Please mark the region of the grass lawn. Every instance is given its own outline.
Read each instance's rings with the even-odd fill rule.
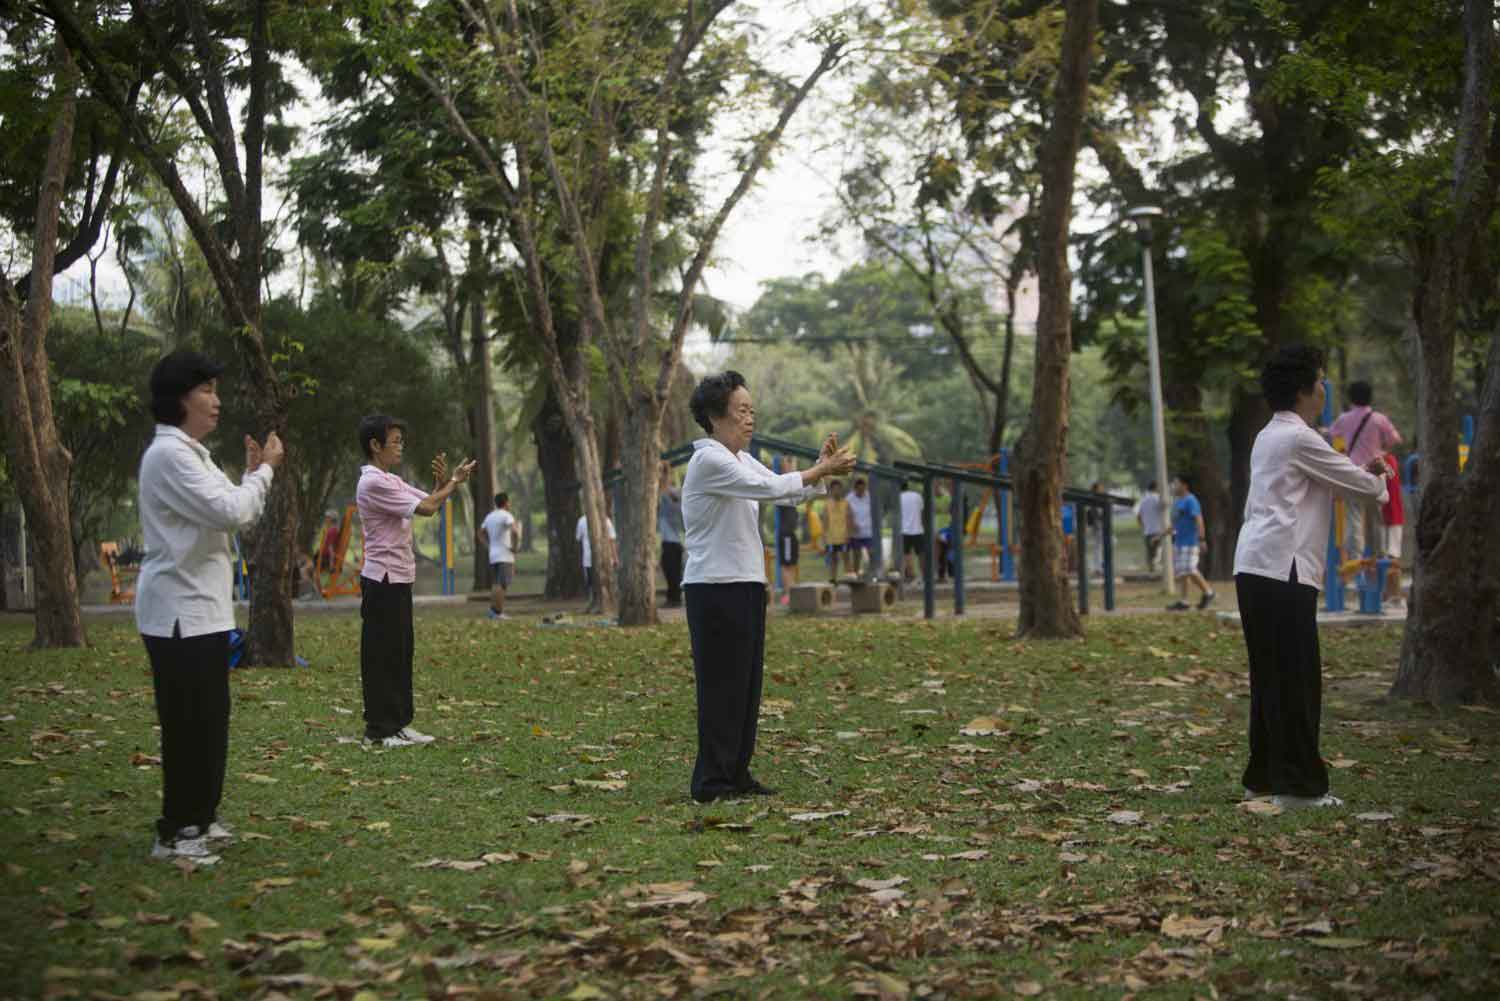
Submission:
[[[1494,997],[1500,994],[1500,798],[1495,790],[1500,718],[1487,710],[1449,713],[1381,701],[1400,639],[1393,626],[1325,632],[1324,751],[1347,809],[1264,816],[1239,806],[1247,691],[1240,636],[1208,616],[1091,618],[1086,643],[1015,643],[1010,621],[772,620],[757,775],[782,796],[699,808],[686,798],[694,731],[692,672],[683,624],[633,631],[486,623],[473,606],[424,611],[418,621],[417,725],[441,738],[431,746],[376,752],[345,740],[360,734],[357,617],[325,614],[299,621],[299,647],[310,669],[237,671],[225,819],[242,833],[218,867],[193,870],[147,859],[160,784],[148,663],[127,619],[92,620],[90,650],[27,654],[28,620],[0,619],[0,852],[4,855],[0,996],[61,998],[328,997],[835,997]]]

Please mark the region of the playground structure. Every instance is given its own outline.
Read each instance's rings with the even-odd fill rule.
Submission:
[[[325,521],[315,548],[314,567],[314,586],[321,597],[327,600],[341,595],[358,595],[360,591],[358,577],[363,554],[362,535],[359,562],[348,559],[348,555],[355,528],[356,506],[351,504],[345,506],[337,527],[330,539],[330,525]]]
[[[951,484],[949,497],[954,525],[961,524],[971,543],[977,541],[982,506],[963,523],[963,486],[978,486],[996,494],[998,507],[997,541],[992,547],[992,575],[1003,581],[1015,580],[1012,496],[1013,484],[1008,474],[1009,455],[1004,449],[992,462],[981,467],[897,462],[889,466],[860,460],[855,463],[854,472],[869,478],[873,532],[871,558],[864,583],[880,582],[885,576],[885,543],[900,523],[890,524],[892,518],[899,519],[899,507],[883,501],[877,484],[884,484],[888,493],[904,481],[920,481],[924,499],[923,519],[926,550],[932,557],[923,561],[924,618],[936,616],[936,548],[935,486],[940,480]],[[1098,508],[1103,516],[1103,581],[1105,610],[1115,609],[1113,534],[1110,515],[1114,504],[1130,505],[1131,499],[1066,486],[1061,494],[1065,506],[1079,511],[1073,518],[1077,542],[1079,611],[1087,615],[1090,601],[1085,509]],[[820,450],[760,433],[753,435],[748,451],[762,461],[770,452],[769,466],[779,472],[781,455],[816,463]],[[954,613],[961,616],[965,610],[964,545],[951,546]],[[686,464],[695,450],[689,442],[661,452],[661,459],[674,467]],[[769,578],[779,590],[783,584],[780,566],[768,555]],[[617,490],[623,479],[621,471],[612,469],[603,479],[606,489]],[[777,530],[782,509],[773,508]]]
[[[1356,589],[1358,613],[1381,615],[1386,578],[1392,565],[1400,563],[1383,553],[1373,553],[1367,543],[1362,554],[1344,553],[1346,504],[1343,498],[1335,496],[1333,500],[1326,556],[1326,576],[1324,607],[1326,612],[1343,612],[1347,610],[1347,588],[1352,580]],[[1408,523],[1415,523],[1415,505],[1410,502],[1419,494],[1418,476],[1420,455],[1413,451],[1402,465],[1402,488]],[[1475,432],[1474,416],[1467,415],[1462,418],[1459,447],[1459,467],[1461,474],[1465,468]],[[1324,428],[1331,426],[1334,418],[1332,385],[1324,379],[1325,405],[1319,421]],[[1331,445],[1340,452],[1346,452],[1345,442],[1336,438]]]
[[[110,571],[111,591],[108,599],[110,604],[132,604],[135,596],[133,584],[140,567],[122,565],[118,542],[104,542],[99,545],[99,554],[101,562]]]

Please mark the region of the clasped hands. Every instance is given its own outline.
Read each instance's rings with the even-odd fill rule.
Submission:
[[[284,457],[285,451],[284,446],[276,432],[272,430],[263,445],[259,443],[249,434],[244,435],[245,455],[245,471],[249,473],[257,469],[263,462],[274,469],[280,465]]]

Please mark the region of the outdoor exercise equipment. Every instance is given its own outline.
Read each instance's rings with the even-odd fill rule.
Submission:
[[[111,604],[131,604],[135,596],[132,584],[139,571],[139,567],[126,567],[121,564],[118,542],[103,542],[99,548],[101,562],[109,569],[111,584],[111,592],[108,599]]]
[[[360,591],[358,580],[360,566],[347,559],[349,547],[353,536],[356,505],[346,505],[330,546],[328,536],[331,528],[325,521],[316,549],[314,581],[319,594],[327,600],[340,595],[358,595]],[[363,544],[361,544],[361,565]]]
[[[438,563],[440,590],[442,595],[452,595],[456,593],[456,578],[453,530],[453,505],[451,497],[445,499],[439,513],[438,539],[439,549]]]

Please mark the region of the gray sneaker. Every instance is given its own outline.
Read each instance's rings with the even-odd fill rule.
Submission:
[[[179,830],[174,838],[164,842],[158,835],[153,844],[150,856],[155,859],[172,860],[184,859],[196,865],[209,866],[216,864],[221,860],[220,856],[211,852],[208,847],[204,835],[197,826],[189,826]]]
[[[233,841],[237,835],[229,825],[216,820],[211,822],[204,837],[211,841]]]
[[[1285,809],[1318,808],[1333,808],[1345,806],[1343,800],[1329,793],[1316,797],[1299,796],[1288,794],[1279,794],[1271,797],[1272,802]]]
[[[399,731],[397,735],[412,744],[425,744],[433,742],[436,739],[419,731],[412,727],[408,726]]]
[[[378,739],[365,738],[365,743],[374,746],[386,748],[396,748],[414,746],[417,742],[403,737],[399,732],[397,734]]]

